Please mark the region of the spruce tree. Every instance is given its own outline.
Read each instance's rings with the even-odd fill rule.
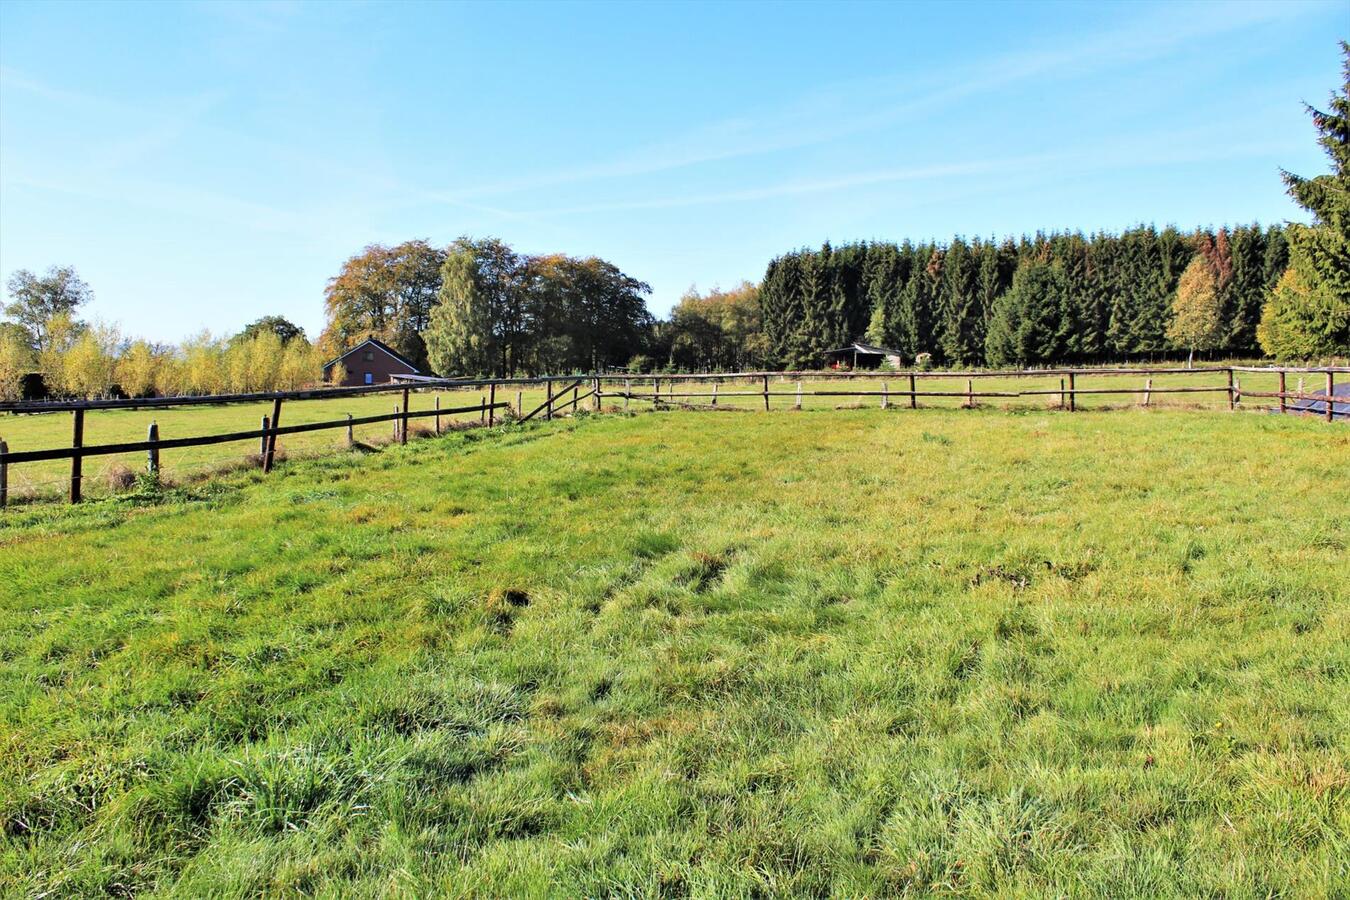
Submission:
[[[1291,224],[1287,230],[1290,265],[1264,309],[1257,335],[1265,352],[1284,358],[1350,353],[1350,45],[1342,41],[1344,82],[1340,93],[1332,95],[1329,113],[1307,106],[1332,165],[1331,173],[1309,178],[1283,172],[1290,195],[1313,215],[1313,225]]]
[[[941,280],[940,318],[938,341],[944,360],[951,365],[977,364],[983,356],[983,319],[979,306],[976,288],[977,264],[971,249],[962,238],[957,237],[949,245],[944,257]]]
[[[1055,355],[1056,333],[1060,306],[1065,288],[1065,279],[1058,266],[1044,261],[1030,261],[1020,266],[1014,276],[1012,287],[997,301],[986,339],[986,357],[991,366],[1023,366],[1054,361]]]
[[[1318,141],[1331,160],[1332,172],[1307,179],[1284,170],[1283,176],[1291,196],[1314,216],[1313,226],[1291,225],[1288,232],[1292,256],[1306,258],[1307,272],[1336,296],[1350,302],[1350,44],[1342,41],[1344,82],[1340,94],[1332,94],[1329,112],[1306,106],[1320,135]]]

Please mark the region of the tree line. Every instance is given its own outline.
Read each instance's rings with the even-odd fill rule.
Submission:
[[[1286,268],[1289,252],[1283,228],[1252,226],[1208,232],[1142,226],[1117,234],[1053,233],[1000,241],[956,238],[947,243],[862,243],[793,252],[770,262],[760,294],[765,342],[771,363],[793,369],[818,366],[821,352],[858,338],[899,351],[907,360],[928,353],[936,364],[958,366],[1088,363],[1148,357],[1184,349],[1168,332],[1180,276],[1197,257],[1217,270],[1220,328],[1203,348],[1234,356],[1260,355],[1256,334],[1264,301]]]
[[[116,326],[79,319],[79,311],[94,298],[91,288],[69,267],[54,267],[40,277],[24,269],[14,273],[8,283],[10,302],[3,307],[8,320],[0,323],[0,400],[53,396],[96,398],[117,396],[136,397],[215,394],[298,389],[322,380],[323,351],[308,340],[302,329],[280,316],[263,317],[231,337],[216,337],[204,331],[174,346],[125,337]]]
[[[420,368],[445,376],[489,375],[507,377],[566,371],[594,371],[625,364],[643,350],[655,323],[644,302],[651,287],[598,257],[576,258],[560,254],[521,255],[499,239],[462,237],[443,250],[419,239],[391,247],[373,245],[346,261],[326,290],[325,301],[328,323],[320,343],[335,355],[370,336],[384,340]]]
[[[768,364],[800,369],[818,365],[821,352],[860,337],[897,350],[910,360],[927,353],[939,364],[1000,366],[1118,361],[1200,350],[1240,357],[1264,354],[1281,359],[1303,359],[1350,354],[1350,44],[1342,42],[1344,80],[1326,111],[1307,107],[1332,171],[1312,178],[1282,173],[1290,196],[1313,216],[1311,224],[1190,231],[1141,225],[1118,234],[1053,233],[1002,241],[956,238],[946,243],[858,243],[789,253],[770,262],[758,297]]]

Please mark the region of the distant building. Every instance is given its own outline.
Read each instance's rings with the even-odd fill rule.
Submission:
[[[335,368],[340,364],[345,370],[345,378],[336,383],[340,386],[352,386],[389,383],[397,376],[422,374],[411,362],[387,345],[374,338],[367,338],[324,366],[323,373],[325,381],[332,382]]]
[[[868,345],[855,341],[847,346],[825,351],[823,355],[827,366],[836,369],[876,369],[886,363],[897,369],[902,366],[902,357],[899,351]]]

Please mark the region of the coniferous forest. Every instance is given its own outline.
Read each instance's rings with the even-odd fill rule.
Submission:
[[[759,294],[767,362],[793,369],[819,366],[820,352],[858,338],[899,350],[907,360],[928,352],[936,364],[963,366],[1031,365],[1050,362],[1085,363],[1154,358],[1178,353],[1178,345],[1167,336],[1173,302],[1182,273],[1197,256],[1205,259],[1213,272],[1222,310],[1220,334],[1208,350],[1226,357],[1261,356],[1256,334],[1263,304],[1289,263],[1284,228],[1252,226],[1188,232],[1142,225],[1119,234],[1053,233],[1000,241],[956,237],[948,243],[861,243],[792,252],[770,262]]]

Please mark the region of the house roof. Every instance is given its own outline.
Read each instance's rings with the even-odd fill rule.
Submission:
[[[856,341],[844,347],[822,351],[827,354],[851,352],[858,352],[877,355],[901,355],[899,351],[891,349],[869,345]]]
[[[368,344],[372,345],[412,369],[414,374],[421,372],[414,363],[383,342],[373,337],[368,337],[329,362],[325,363],[323,368],[327,369],[346,358]]]

